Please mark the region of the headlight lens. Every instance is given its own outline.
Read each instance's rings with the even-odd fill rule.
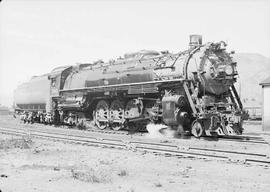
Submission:
[[[229,65],[227,67],[226,65],[225,72],[227,75],[232,75],[233,73],[233,67]]]

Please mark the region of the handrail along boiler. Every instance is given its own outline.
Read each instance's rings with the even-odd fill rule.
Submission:
[[[181,132],[189,132],[198,137],[203,135],[222,134],[228,135],[235,134],[241,134],[243,130],[242,123],[244,114],[242,105],[234,85],[238,76],[236,65],[230,53],[226,52],[226,43],[224,42],[202,44],[202,37],[198,35],[191,35],[189,49],[175,54],[167,51],[162,52],[143,50],[138,52],[125,54],[123,58],[106,62],[101,60],[91,63],[85,63],[57,68],[47,75],[48,79],[44,80],[49,86],[48,98],[45,102],[46,110],[24,108],[19,102],[21,98],[16,100],[16,94],[26,96],[20,92],[26,91],[20,87],[15,91],[15,102],[18,110],[30,112],[36,116],[50,114],[55,123],[62,123],[84,127],[91,120],[100,129],[110,128],[117,130],[124,128],[132,129],[137,128],[144,128],[148,122],[165,124]]]

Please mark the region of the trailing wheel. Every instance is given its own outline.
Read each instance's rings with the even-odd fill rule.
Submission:
[[[114,100],[111,104],[110,109],[110,120],[112,124],[112,129],[117,131],[118,130],[119,130],[124,127],[125,118],[124,117],[124,106],[122,102],[118,100]]]
[[[192,124],[191,133],[197,138],[201,137],[203,135],[204,129],[203,131],[203,127],[202,125],[199,121],[195,120]]]
[[[104,100],[100,100],[97,105],[96,108],[95,113],[94,111],[95,119],[95,123],[99,129],[104,129],[108,127],[109,121],[109,106],[108,102]]]

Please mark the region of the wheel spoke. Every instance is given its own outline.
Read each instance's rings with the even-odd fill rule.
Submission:
[[[201,123],[197,121],[194,121],[192,125],[192,130],[191,131],[194,136],[198,138],[202,136],[203,134],[203,128]]]
[[[111,104],[110,109],[110,120],[112,124],[112,129],[115,130],[119,130],[124,127],[123,126],[123,125],[125,121],[124,114],[124,107],[122,102],[118,100],[114,100]]]
[[[109,117],[109,106],[108,102],[107,102],[104,100],[100,100],[97,105],[96,107],[95,114],[95,123],[99,129],[104,129],[108,127]]]

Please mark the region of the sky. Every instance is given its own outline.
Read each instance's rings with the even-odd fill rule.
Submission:
[[[27,81],[33,76],[50,72],[53,68],[64,65],[71,65],[84,62],[90,62],[100,59],[107,60],[119,57],[125,53],[145,49],[161,51],[166,50],[177,52],[188,49],[189,34],[201,34],[204,42],[215,42],[223,40],[228,43],[228,49],[236,52],[258,53],[270,58],[270,1],[266,0],[253,1],[249,0],[208,0],[204,1],[194,0],[165,0],[136,0],[98,0],[79,0],[75,1],[69,0],[3,0],[0,4],[0,104],[10,106],[13,101],[13,90],[21,83]]]

